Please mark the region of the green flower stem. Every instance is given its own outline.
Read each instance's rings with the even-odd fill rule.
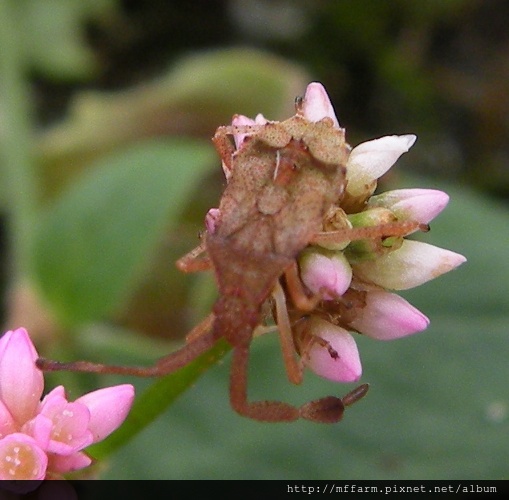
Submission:
[[[231,346],[222,338],[208,351],[197,358],[188,365],[177,371],[155,381],[150,387],[137,397],[129,414],[123,425],[105,440],[87,448],[86,452],[96,459],[104,459],[119,448],[123,446],[152,422],[181,394],[186,390],[207,370],[213,366],[229,352]]]
[[[14,275],[18,278],[25,278],[28,273],[28,264],[37,200],[36,193],[37,189],[32,154],[32,123],[30,109],[30,94],[25,76],[26,61],[16,16],[15,2],[11,0],[0,0],[0,154],[2,155],[0,165],[8,209],[9,211],[11,255]]]

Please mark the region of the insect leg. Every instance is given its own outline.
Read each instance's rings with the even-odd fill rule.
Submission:
[[[302,311],[310,311],[314,310],[322,299],[321,295],[317,294],[311,297],[307,295],[299,276],[299,273],[296,261],[294,261],[285,271],[285,275],[288,291],[295,306]]]
[[[158,360],[154,365],[146,367],[140,366],[123,366],[109,365],[84,361],[79,361],[64,363],[40,358],[36,360],[36,364],[42,371],[61,371],[88,372],[104,374],[112,374],[131,375],[141,377],[153,377],[165,375],[173,372],[183,367],[208,350],[213,346],[217,339],[209,324],[209,316],[203,322],[203,328],[209,327],[208,329],[196,336],[189,342],[178,350]],[[202,323],[194,329],[200,328]]]
[[[382,238],[392,236],[405,236],[419,230],[425,232],[429,230],[430,226],[413,221],[398,221],[372,226],[356,227],[334,231],[322,232],[317,233],[311,240],[310,244],[325,245],[333,243],[338,244],[364,239]]]
[[[362,384],[351,391],[344,396],[343,395],[342,401],[345,407],[350,406],[365,396],[369,388],[369,384]]]
[[[368,388],[367,384],[360,386],[349,393],[343,398],[331,396],[312,401],[303,405],[299,409],[286,403],[277,401],[265,401],[249,402],[247,398],[247,375],[249,352],[249,344],[234,346],[230,384],[230,399],[232,407],[241,415],[255,420],[267,422],[289,422],[302,418],[319,423],[335,423],[342,419],[345,407],[352,404],[364,396]]]
[[[249,350],[251,338],[247,336],[234,346],[230,378],[230,399],[233,409],[242,416],[265,422],[289,422],[302,418],[321,423],[335,423],[342,419],[345,407],[350,405],[362,398],[367,391],[367,384],[361,386],[347,394],[344,398],[330,396],[309,402],[298,408],[286,403],[277,401],[260,401],[252,402],[248,401],[247,388],[247,379],[249,359]]]
[[[291,326],[286,305],[286,299],[283,290],[278,280],[272,292],[276,307],[276,316],[284,363],[286,368],[287,376],[291,383],[298,384],[302,383],[303,373],[303,366],[297,362],[294,355],[295,351]]]
[[[212,264],[208,256],[204,256],[200,258],[200,255],[206,250],[204,241],[202,243],[189,252],[179,259],[177,260],[176,265],[179,270],[186,273],[196,272],[208,270],[212,268]]]
[[[286,403],[274,401],[267,401],[249,402],[247,396],[247,377],[249,357],[249,350],[250,338],[248,341],[234,347],[231,370],[230,381],[230,398],[231,404],[235,411],[241,415],[255,420],[267,422],[289,422],[298,419],[300,416],[298,409]]]
[[[223,163],[223,168],[227,177],[232,172],[233,166],[233,155],[235,151],[235,148],[228,136],[232,134],[231,127],[223,126],[217,129],[215,134],[212,140],[217,151]]]
[[[192,329],[186,336],[186,343],[192,342],[196,339],[208,333],[208,331],[212,328],[215,316],[212,312],[201,322]]]

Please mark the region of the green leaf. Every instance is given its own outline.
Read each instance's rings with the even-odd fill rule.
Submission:
[[[177,138],[171,140],[140,143],[130,148],[113,154],[99,161],[43,214],[39,223],[34,248],[34,276],[41,290],[65,324],[72,325],[95,320],[109,313],[129,295],[148,262],[149,257],[165,231],[174,225],[190,193],[199,179],[215,160],[214,152],[208,144],[197,140]]]

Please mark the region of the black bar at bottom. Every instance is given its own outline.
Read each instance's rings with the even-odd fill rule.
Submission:
[[[271,481],[261,480],[226,481],[102,481],[98,481],[67,481],[21,482],[0,481],[0,500],[13,498],[13,493],[17,493],[20,499],[33,500],[41,499],[68,500],[115,500],[136,498],[141,500],[164,499],[197,499],[220,498],[225,495],[237,496],[243,499],[256,498],[260,500],[260,495],[270,495],[289,498],[304,495],[308,496],[327,495],[331,496],[347,494],[351,496],[368,494],[386,498],[390,495],[401,495],[402,499],[406,495],[444,497],[451,494],[463,496],[469,495],[481,498],[498,496],[509,492],[509,481],[466,480],[412,481],[380,481],[332,480],[328,481],[282,480]]]

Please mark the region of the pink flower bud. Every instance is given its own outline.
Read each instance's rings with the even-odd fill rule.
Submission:
[[[21,431],[30,436],[34,438],[42,449],[47,450],[50,442],[51,437],[51,433],[53,425],[53,421],[49,418],[43,415],[38,414],[32,419],[26,423],[21,427]]]
[[[15,432],[16,428],[15,422],[5,404],[0,400],[0,439],[6,435]]]
[[[303,114],[306,119],[312,122],[317,122],[326,117],[328,117],[332,119],[336,128],[340,128],[333,106],[325,89],[321,83],[315,82],[311,82],[307,87],[303,103]]]
[[[219,222],[220,216],[220,210],[217,208],[212,208],[210,209],[209,209],[205,217],[205,225],[206,229],[209,234],[213,234],[215,231],[218,220]]]
[[[132,385],[125,384],[109,387],[91,392],[77,399],[75,402],[85,405],[90,410],[90,417],[89,428],[92,432],[93,436],[93,442],[97,442],[102,440],[120,426],[125,419],[132,405],[134,398],[134,389]]]
[[[380,340],[392,340],[425,330],[429,324],[428,318],[399,295],[383,291],[369,291],[366,296],[366,305],[354,320],[350,322],[350,325],[361,333],[373,338]]]
[[[303,252],[299,260],[301,273],[301,279],[313,294],[317,294],[321,293],[325,300],[331,300],[344,294],[349,287],[352,279],[352,270],[348,261],[342,252],[329,251],[322,249],[313,249]]]
[[[44,416],[52,423],[51,427],[50,440],[48,444],[48,451],[54,453],[65,455],[71,454],[93,443],[93,435],[89,428],[89,424],[91,417],[89,409],[84,404],[77,402],[68,402],[63,393],[63,387],[59,386],[48,394],[45,397],[41,404],[38,417]]]
[[[388,289],[401,290],[412,288],[420,285],[445,273],[450,271],[466,261],[465,257],[454,252],[425,243],[411,240],[404,240],[401,247],[376,259],[362,262],[354,266],[354,272],[359,277]]]
[[[77,452],[70,455],[59,455],[53,454],[49,456],[48,468],[52,473],[63,474],[81,469],[89,466],[92,462],[91,458],[82,452]]]
[[[38,356],[25,328],[21,328],[6,332],[0,340],[0,398],[9,411],[15,421],[20,425],[27,421],[35,414],[43,389],[44,382],[42,372],[36,368],[35,361]]]
[[[258,114],[254,120],[246,116],[237,114],[233,117],[232,122],[232,126],[240,126],[263,125],[267,123],[267,119],[261,114]],[[239,149],[244,141],[246,136],[250,134],[244,133],[233,134],[234,141],[237,149]]]
[[[345,383],[357,381],[360,377],[362,373],[362,368],[356,343],[352,335],[342,328],[334,325],[324,320],[315,317],[310,319],[307,332],[310,335],[320,339],[315,340],[311,340],[308,351],[302,352],[302,358],[305,364],[319,376],[335,381]],[[322,339],[325,343],[318,340]]]
[[[350,195],[355,196],[363,195],[367,189],[374,185],[375,181],[389,170],[403,153],[407,152],[416,140],[416,136],[412,134],[397,136],[398,135],[387,136],[362,143],[353,149],[350,154],[347,165],[347,190]]]
[[[38,355],[25,329],[20,328],[4,334],[0,339],[0,479],[29,479],[36,480],[58,478],[60,474],[88,466],[92,462],[81,450],[92,443],[104,438],[123,422],[132,404],[134,397],[134,388],[129,384],[99,390],[88,394],[74,402],[68,402],[63,386],[56,387],[39,402],[43,386],[42,373],[34,366]]]
[[[0,440],[0,480],[41,480],[45,478],[48,460],[46,453],[39,447],[37,442],[32,438],[22,433],[12,433]]]
[[[400,220],[412,220],[423,224],[427,224],[437,216],[446,206],[449,200],[449,196],[445,193],[441,191],[432,189],[400,189],[390,191],[371,197],[367,205],[369,207],[382,207],[390,209]]]

